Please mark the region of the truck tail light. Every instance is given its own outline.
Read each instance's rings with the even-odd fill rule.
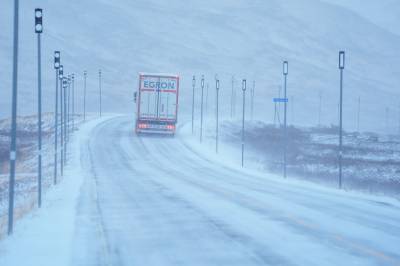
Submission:
[[[170,130],[175,130],[175,126],[173,125],[167,125],[167,129]]]
[[[148,125],[143,123],[141,123],[138,125],[138,129],[139,128],[143,129],[148,128]]]

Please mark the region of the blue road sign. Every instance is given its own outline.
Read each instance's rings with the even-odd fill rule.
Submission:
[[[273,98],[273,102],[275,103],[280,102],[284,102],[282,103],[286,102],[287,103],[288,102],[288,98]]]

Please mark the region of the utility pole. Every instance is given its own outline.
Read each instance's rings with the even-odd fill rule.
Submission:
[[[17,102],[18,80],[18,47],[19,39],[18,41],[19,33],[19,0],[14,0],[14,19],[13,24],[14,29],[13,38],[13,65],[12,84],[13,88],[12,93],[12,108],[11,131],[10,159],[10,166],[9,189],[9,197],[8,220],[8,235],[11,235],[13,232],[14,204],[14,197],[15,177],[16,155],[16,142],[17,120]]]
[[[287,84],[288,66],[288,62],[284,60],[283,65],[284,85],[284,162],[283,173],[285,179],[287,176]]]
[[[339,55],[339,59],[340,79],[340,94],[339,115],[340,116],[339,123],[339,189],[343,188],[342,187],[342,170],[343,144],[343,71],[345,67],[345,52],[340,50]]]
[[[55,147],[54,154],[54,177],[53,181],[55,186],[57,183],[57,178],[58,152],[58,82],[59,76],[58,78],[59,73],[60,63],[60,51],[55,51],[54,54],[54,67],[56,75],[55,78],[56,82],[55,93],[55,114],[54,129],[55,127],[54,133],[55,137],[54,142],[54,149]]]
[[[192,83],[192,134],[194,134],[194,112],[195,96],[195,85],[196,79],[195,81],[195,76],[193,76]]]
[[[216,78],[216,153],[218,153],[218,146],[219,128],[219,80],[220,79]]]
[[[200,144],[202,141],[203,125],[203,102],[204,86],[204,76],[203,74],[201,81],[201,111],[200,128]]]
[[[43,30],[42,21],[42,13],[43,15],[42,9],[36,7],[35,12],[35,33],[37,34],[38,54],[37,52],[38,62],[38,207],[41,208],[42,196],[42,99],[41,76],[41,34]]]
[[[243,79],[242,82],[243,100],[242,117],[242,152],[241,163],[242,169],[244,166],[244,150],[245,132],[245,99],[246,83],[246,79]]]
[[[84,88],[83,103],[83,109],[84,123],[86,120],[86,88],[87,76],[87,72],[85,69],[84,74]]]

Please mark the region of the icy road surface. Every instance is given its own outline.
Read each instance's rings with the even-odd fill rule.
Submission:
[[[95,126],[80,143],[80,163],[82,180],[74,211],[74,228],[71,233],[71,247],[68,264],[73,265],[225,265],[319,265],[400,265],[400,210],[398,202],[384,198],[372,197],[288,181],[279,181],[277,177],[248,170],[244,171],[211,161],[204,154],[195,152],[187,142],[188,136],[183,133],[175,138],[137,137],[133,132],[132,118],[116,117],[102,122]],[[52,265],[63,265],[63,262],[52,261]]]

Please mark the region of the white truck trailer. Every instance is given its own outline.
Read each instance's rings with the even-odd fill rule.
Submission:
[[[137,134],[144,133],[149,133],[175,135],[176,130],[179,93],[179,76],[172,74],[139,73],[139,88],[135,98],[137,106],[136,121],[135,130]]]

